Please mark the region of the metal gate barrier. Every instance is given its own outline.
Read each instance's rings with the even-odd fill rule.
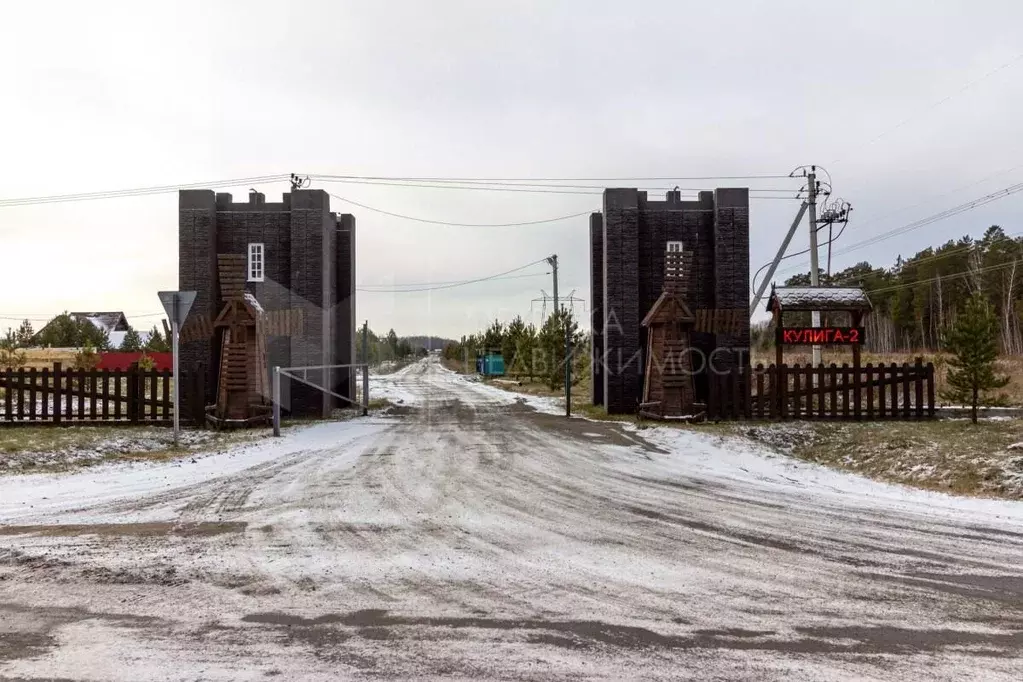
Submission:
[[[282,375],[345,401],[351,402],[349,397],[340,394],[308,380],[308,372],[351,368],[362,369],[362,413],[364,417],[368,414],[369,400],[369,364],[347,364],[297,367],[274,367],[272,381],[273,435],[277,437],[281,436],[280,429],[280,410],[281,406],[280,387],[280,381]]]

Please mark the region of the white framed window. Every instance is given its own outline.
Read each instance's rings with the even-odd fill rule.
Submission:
[[[666,244],[666,252],[676,252],[681,253],[683,250],[683,242],[679,241],[667,241]]]
[[[253,282],[264,282],[264,243],[250,243],[248,246],[248,281]]]

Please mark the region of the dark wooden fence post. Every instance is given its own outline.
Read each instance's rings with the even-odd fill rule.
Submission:
[[[917,356],[914,367],[915,403],[915,419],[922,420],[924,416],[924,407],[923,403],[924,397],[924,384],[926,376],[922,357]]]
[[[929,362],[926,367],[927,375],[927,391],[928,417],[933,419],[935,415],[935,372],[933,363]]]
[[[51,369],[44,367],[41,371],[42,376],[41,387],[41,396],[42,412],[41,416],[43,421],[50,422],[50,398],[51,392],[50,385]]]
[[[779,409],[778,414],[780,419],[786,419],[788,414],[788,373],[786,365],[780,364],[777,371],[778,381],[778,389]]]
[[[874,416],[874,404],[873,367],[872,363],[867,363],[865,368],[866,390],[866,415],[868,420],[872,420]]]
[[[62,416],[62,363],[55,362],[53,368],[53,422],[60,425]]]
[[[743,415],[746,420],[751,420],[753,416],[752,399],[752,366],[748,364],[743,365],[742,384],[741,388],[743,397]]]
[[[113,419],[120,422],[122,414],[122,382],[124,375],[122,370],[112,370],[113,388],[113,402],[114,404]]]
[[[128,394],[127,398],[128,402],[128,419],[133,424],[137,424],[139,420],[140,399],[138,381],[138,368],[134,364],[129,370],[127,374],[128,382],[127,390]]]
[[[102,400],[101,415],[103,421],[107,421],[109,419],[110,387],[109,383],[111,374],[110,370],[104,370],[102,373],[102,380],[101,384],[102,388],[100,399]]]
[[[162,374],[162,391],[163,413],[163,420],[172,420],[173,416],[173,408],[171,396],[172,371],[164,371]],[[176,382],[178,378],[173,376],[173,380]],[[179,419],[180,422],[180,414]]]
[[[791,394],[793,398],[791,411],[789,415],[791,418],[798,419],[800,416],[800,411],[801,401],[800,388],[802,372],[802,367],[797,363],[792,366],[792,371],[788,372],[792,378],[792,389]]]
[[[13,404],[13,385],[14,380],[11,366],[4,369],[4,393],[5,415],[7,421],[14,421]]]
[[[74,369],[72,368],[64,372],[65,385],[64,402],[65,400],[64,418],[67,422],[73,420],[74,376]]]
[[[89,372],[88,386],[90,391],[89,400],[89,421],[96,421],[98,417],[97,406],[97,394],[99,390],[99,380],[100,374],[94,366]]]
[[[818,418],[823,419],[827,416],[826,397],[826,389],[827,385],[825,365],[821,361],[814,369],[817,384],[816,388],[817,404],[817,414]]]
[[[24,403],[25,399],[24,392],[24,387],[26,379],[25,370],[23,367],[18,368],[17,385],[17,417],[19,421],[23,420],[25,417],[25,407]]]
[[[78,420],[85,420],[85,398],[88,387],[88,383],[86,377],[86,370],[80,367],[77,373],[78,384],[77,388]]]
[[[158,409],[159,406],[158,401],[159,397],[158,386],[158,372],[155,367],[147,372],[149,378],[150,390],[149,394],[150,398],[150,419],[155,420],[159,418]]]
[[[756,418],[761,419],[765,419],[765,392],[764,367],[762,363],[758,363],[756,367],[756,381],[757,391]]]
[[[861,421],[863,417],[862,410],[862,387],[861,376],[862,370],[858,357],[856,357],[853,364],[853,371],[854,375],[853,382],[853,400],[854,420]]]
[[[889,417],[895,419],[899,417],[899,371],[897,363],[893,362],[890,365],[891,404],[889,410]]]
[[[911,395],[911,383],[913,375],[909,364],[904,362],[902,366],[903,378],[903,410],[902,414],[903,418],[908,419],[911,417],[912,402]]]
[[[842,418],[848,420],[850,416],[850,381],[849,383],[850,373],[848,363],[842,363]]]
[[[28,377],[29,386],[28,393],[29,408],[28,411],[30,421],[35,421],[37,417],[36,405],[37,399],[36,382],[38,374],[37,368],[33,367],[29,370]]]

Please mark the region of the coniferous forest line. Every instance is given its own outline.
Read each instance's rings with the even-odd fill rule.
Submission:
[[[989,227],[980,240],[967,236],[936,246],[930,246],[907,258],[900,255],[892,266],[876,267],[867,260],[833,273],[820,272],[821,285],[863,286],[873,306],[873,312],[865,318],[866,350],[877,353],[889,353],[942,350],[942,334],[953,322],[974,292],[981,292],[999,317],[999,348],[1004,355],[1023,355],[1023,331],[1020,324],[1023,311],[1023,237],[1008,235],[1000,226]],[[753,327],[753,346],[763,348],[774,344],[770,323],[761,323]],[[784,280],[785,285],[809,285],[810,277],[807,271]],[[843,313],[835,313],[826,322],[839,325],[849,322]],[[786,315],[785,325],[809,323],[795,314]]]

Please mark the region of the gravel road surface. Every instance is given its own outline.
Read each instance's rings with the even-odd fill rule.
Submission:
[[[498,389],[467,381],[430,359],[376,381],[381,393],[405,396],[393,414],[295,429],[284,438],[190,461],[96,468],[61,475],[0,478],[0,680],[204,680],[481,679],[1018,680],[1023,678],[1023,508],[1012,502],[964,499],[881,484],[791,460],[750,443],[682,429],[642,429],[547,414]]]

